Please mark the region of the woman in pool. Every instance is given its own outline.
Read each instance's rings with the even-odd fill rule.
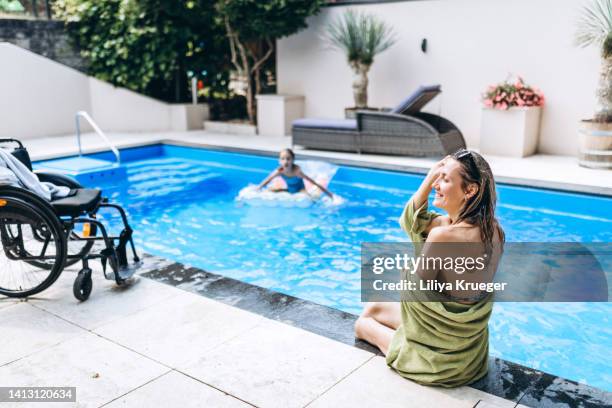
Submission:
[[[286,184],[286,188],[280,189],[275,188],[271,190],[278,192],[285,191],[292,194],[301,192],[306,193],[304,181],[305,179],[317,187],[331,198],[334,198],[331,192],[304,173],[298,165],[294,164],[295,156],[294,152],[290,149],[287,148],[282,150],[279,155],[279,162],[280,166],[269,175],[257,188],[261,189],[271,182],[274,178],[278,176],[282,177]]]
[[[453,387],[471,383],[483,377],[487,372],[488,350],[488,323],[493,304],[490,296],[446,302],[379,302],[367,304],[355,325],[355,336],[375,345],[385,354],[387,364],[401,375],[422,384]],[[494,178],[487,162],[477,153],[462,149],[434,165],[407,204],[400,218],[400,225],[414,243],[423,243],[431,248],[431,243],[475,243],[479,247],[503,246],[504,232],[495,217],[496,194]],[[427,210],[428,197],[433,188],[435,195],[433,205],[446,211],[447,215],[441,215]],[[444,280],[441,276],[433,277]]]

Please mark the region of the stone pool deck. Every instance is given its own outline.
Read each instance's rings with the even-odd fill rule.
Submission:
[[[77,269],[69,268],[52,287],[27,301],[0,298],[0,320],[2,328],[2,346],[0,350],[0,383],[4,386],[72,386],[77,388],[77,403],[71,406],[206,407],[424,407],[509,408],[521,405],[469,387],[446,390],[422,386],[403,379],[389,369],[380,355],[321,336],[308,331],[140,276],[131,285],[121,288],[104,279],[99,268],[94,271],[94,289],[89,301],[80,303],[72,297],[72,285]],[[37,408],[45,404],[33,403]]]
[[[382,356],[363,347],[347,344],[296,326],[289,318],[278,318],[237,307],[240,293],[224,302],[156,280],[150,273],[162,270],[156,265],[128,287],[119,288],[104,279],[95,261],[94,290],[88,302],[80,303],[72,297],[72,285],[77,269],[69,268],[52,287],[27,301],[0,298],[0,326],[2,330],[0,353],[0,384],[4,386],[77,386],[77,406],[294,407],[460,407],[497,408],[525,406],[601,406],[602,401],[610,401],[610,393],[604,393],[590,405],[554,398],[553,388],[565,388],[568,384],[561,379],[550,380],[543,388],[550,399],[529,400],[528,391],[540,377],[524,379],[523,389],[507,399],[470,387],[447,390],[421,386],[403,379],[386,367]],[[575,157],[534,156],[526,159],[488,158],[499,181],[612,195],[612,172],[585,169],[577,166]],[[120,148],[166,141],[173,143],[227,149],[252,150],[271,155],[290,145],[290,138],[225,135],[195,131],[182,133],[108,134]],[[328,158],[340,163],[425,172],[433,160],[316,151],[295,149],[299,155]],[[77,152],[74,135],[24,141],[35,161]],[[104,143],[94,135],[84,135],[85,151],[105,150]],[[499,383],[512,384],[522,380],[500,376]],[[577,394],[583,393],[580,385],[569,384]]]

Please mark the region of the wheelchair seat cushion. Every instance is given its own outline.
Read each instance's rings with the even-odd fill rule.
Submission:
[[[94,211],[102,199],[101,190],[95,189],[76,189],[73,195],[51,201],[51,204],[59,216],[70,216],[75,217],[85,213]]]

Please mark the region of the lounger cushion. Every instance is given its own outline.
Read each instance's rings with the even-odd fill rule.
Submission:
[[[53,200],[51,204],[59,216],[75,216],[94,211],[101,200],[101,190],[95,189],[77,189],[75,194],[71,196],[59,199]]]
[[[325,119],[307,118],[298,119],[292,122],[292,126],[302,128],[327,129],[331,129],[353,131],[357,131],[357,121],[354,119]]]
[[[424,106],[434,98],[441,92],[441,85],[432,85],[430,86],[420,86],[415,92],[398,104],[395,108],[391,110],[391,113],[402,114],[412,114],[419,111]]]

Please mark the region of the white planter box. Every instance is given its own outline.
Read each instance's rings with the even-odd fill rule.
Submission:
[[[202,129],[204,120],[208,119],[209,115],[209,108],[208,104],[170,104],[171,129],[177,131],[182,131],[198,129]]]
[[[257,112],[258,132],[260,135],[277,136],[291,135],[291,125],[294,120],[304,116],[304,96],[294,95],[268,94],[256,95],[257,101]]]
[[[239,123],[216,121],[204,121],[204,129],[209,132],[225,134],[246,135],[257,135],[257,129],[254,125]]]
[[[480,152],[484,154],[517,157],[525,157],[534,154],[538,145],[540,123],[541,107],[513,107],[507,110],[500,110],[487,108],[483,108],[482,113],[480,140]]]

